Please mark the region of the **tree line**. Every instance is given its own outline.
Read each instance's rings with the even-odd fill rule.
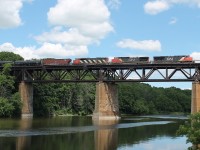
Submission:
[[[141,114],[163,114],[177,112],[189,113],[191,108],[191,90],[183,90],[174,87],[166,88],[151,87],[150,85],[142,83],[121,83],[118,85],[119,103],[119,108],[121,113],[124,114],[143,115]],[[50,115],[54,114],[59,115],[67,114],[80,115],[91,115],[94,109],[95,99],[95,88],[96,88],[94,83],[68,83],[66,84],[34,84],[34,111],[36,115]]]
[[[174,87],[166,88],[151,87],[149,84],[139,83],[118,83],[119,105],[119,109],[122,114],[131,114],[135,115],[148,114],[156,114],[163,113],[180,112],[189,113],[191,105],[191,90],[183,90]],[[91,115],[94,109],[96,85],[93,83],[63,83],[59,84],[53,83],[47,84],[33,83],[34,92],[33,103],[34,116],[64,115]],[[16,85],[14,77],[10,76],[10,64],[6,64],[0,74],[0,117],[9,117],[19,115],[21,108],[21,104],[19,95],[18,90],[18,85]],[[20,56],[10,52],[0,52],[0,60],[22,60],[24,59]]]

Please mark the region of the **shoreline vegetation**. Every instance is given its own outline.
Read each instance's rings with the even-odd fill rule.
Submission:
[[[200,112],[196,112],[198,113],[191,114],[189,117],[188,121],[186,121],[184,125],[180,125],[179,129],[177,131],[177,135],[185,136],[187,137],[187,141],[185,142],[194,144],[191,146],[193,147],[189,147],[188,150],[200,150]]]

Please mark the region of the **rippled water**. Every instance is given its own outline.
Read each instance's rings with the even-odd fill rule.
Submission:
[[[177,137],[175,133],[178,128],[180,124],[183,124],[186,118],[182,117],[160,116],[151,116],[133,117],[127,116],[129,117],[123,117],[119,122],[115,121],[92,121],[92,117],[62,117],[35,119],[26,118],[17,120],[7,119],[0,119],[0,149],[4,150],[24,150],[28,149],[33,150],[55,150],[85,150],[132,150],[130,149],[139,150],[162,150],[163,148],[166,150],[181,150],[186,149],[191,145],[186,143],[186,137]]]

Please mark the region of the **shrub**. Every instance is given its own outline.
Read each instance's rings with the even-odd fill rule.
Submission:
[[[199,149],[198,145],[200,144],[200,112],[190,115],[189,119],[185,124],[180,126],[177,132],[178,135],[186,135],[187,139],[187,143],[191,142],[194,146],[192,147],[195,149]]]

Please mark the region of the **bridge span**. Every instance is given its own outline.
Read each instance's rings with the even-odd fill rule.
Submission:
[[[12,66],[12,75],[16,77],[16,82],[19,82],[19,89],[21,97],[23,104],[22,112],[22,116],[29,116],[33,115],[33,109],[32,105],[33,97],[33,88],[32,83],[48,83],[52,82],[56,83],[61,82],[96,82],[96,88],[95,109],[93,114],[93,118],[104,119],[118,119],[120,116],[118,102],[118,98],[117,83],[124,82],[192,82],[192,94],[191,113],[194,113],[200,111],[200,63],[193,63],[190,62],[186,63],[171,63],[149,64],[90,64],[68,65],[35,65]]]
[[[28,82],[83,82],[97,82],[101,81],[108,82],[185,82],[200,81],[200,63],[172,63],[170,64],[162,63],[160,64],[102,64],[90,65],[92,64],[84,65],[72,65],[64,66],[53,65],[45,66],[41,65],[37,66],[13,66],[12,70],[12,74],[15,76],[17,81],[19,82],[23,81]]]

